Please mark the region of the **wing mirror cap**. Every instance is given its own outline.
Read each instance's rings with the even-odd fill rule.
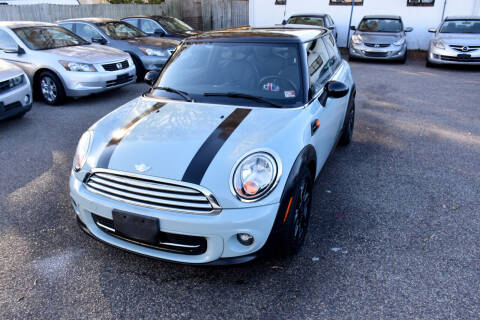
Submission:
[[[344,97],[348,94],[349,90],[348,86],[343,83],[344,82],[334,81],[329,81],[325,86],[325,90],[328,96],[328,97],[335,98],[340,98]]]
[[[354,26],[350,26],[350,30],[356,31],[356,27]]]
[[[107,40],[105,38],[101,37],[92,37],[91,40],[92,43],[96,43],[101,44],[103,45],[107,43]]]
[[[431,28],[427,30],[429,31],[428,32],[432,33],[436,33],[437,30],[435,28]]]
[[[405,27],[405,32],[412,32],[413,30],[413,28],[411,27],[407,27],[406,29]]]
[[[19,55],[24,54],[25,54],[25,50],[21,47],[19,46],[16,48],[4,48],[3,51],[5,53],[15,53]]]
[[[160,73],[159,71],[150,71],[145,74],[144,80],[148,85],[153,86],[156,81],[157,80]]]

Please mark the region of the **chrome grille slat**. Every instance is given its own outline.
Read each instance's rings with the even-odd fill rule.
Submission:
[[[89,191],[106,197],[115,200],[135,205],[157,209],[177,212],[201,214],[217,214],[222,210],[211,193],[203,187],[178,181],[135,174],[116,171],[108,169],[94,169],[92,173],[85,179],[85,186]]]

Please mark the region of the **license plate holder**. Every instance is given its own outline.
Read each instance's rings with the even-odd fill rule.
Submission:
[[[115,210],[112,213],[115,232],[121,235],[131,239],[152,244],[158,244],[160,237],[160,224],[159,219],[132,213]]]
[[[458,54],[457,57],[458,59],[463,60],[467,60],[471,58],[471,55],[469,54]]]

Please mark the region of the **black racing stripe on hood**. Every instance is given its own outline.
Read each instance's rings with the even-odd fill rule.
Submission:
[[[97,164],[97,168],[103,168],[108,169],[111,157],[116,148],[119,144],[135,127],[137,125],[149,115],[163,107],[166,103],[156,103],[148,109],[141,114],[136,117],[124,126],[121,130],[123,131],[121,135],[117,137],[113,137],[108,143],[99,158]]]
[[[200,184],[203,177],[210,164],[218,152],[229,137],[246,117],[250,113],[251,109],[247,109],[237,108],[220,124],[201,146],[190,163],[184,174],[182,181],[196,184]]]

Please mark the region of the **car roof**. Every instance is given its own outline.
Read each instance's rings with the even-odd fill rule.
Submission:
[[[299,16],[308,17],[322,17],[328,16],[328,14],[322,13],[300,13],[296,14],[292,14],[290,17],[290,18],[295,17],[301,17]]]
[[[105,23],[110,22],[119,21],[121,20],[117,20],[109,18],[71,18],[73,19],[68,19],[57,21],[58,23],[65,22],[69,22],[80,21],[94,23]]]
[[[55,24],[45,22],[29,21],[0,21],[0,26],[10,28],[30,27],[41,26],[55,26]]]
[[[446,21],[451,20],[480,20],[480,16],[447,16],[445,19]]]
[[[401,16],[395,15],[367,15],[362,18],[364,19],[401,19]]]
[[[228,30],[212,31],[193,36],[186,39],[187,42],[193,41],[201,41],[210,40],[223,41],[227,42],[232,40],[250,42],[297,42],[297,43],[310,41],[329,32],[326,28],[301,25],[280,25],[278,26],[256,28],[252,28],[244,30]]]
[[[127,16],[121,19],[136,18],[144,18],[157,19],[172,18],[174,17],[163,15],[136,15],[132,16]]]

